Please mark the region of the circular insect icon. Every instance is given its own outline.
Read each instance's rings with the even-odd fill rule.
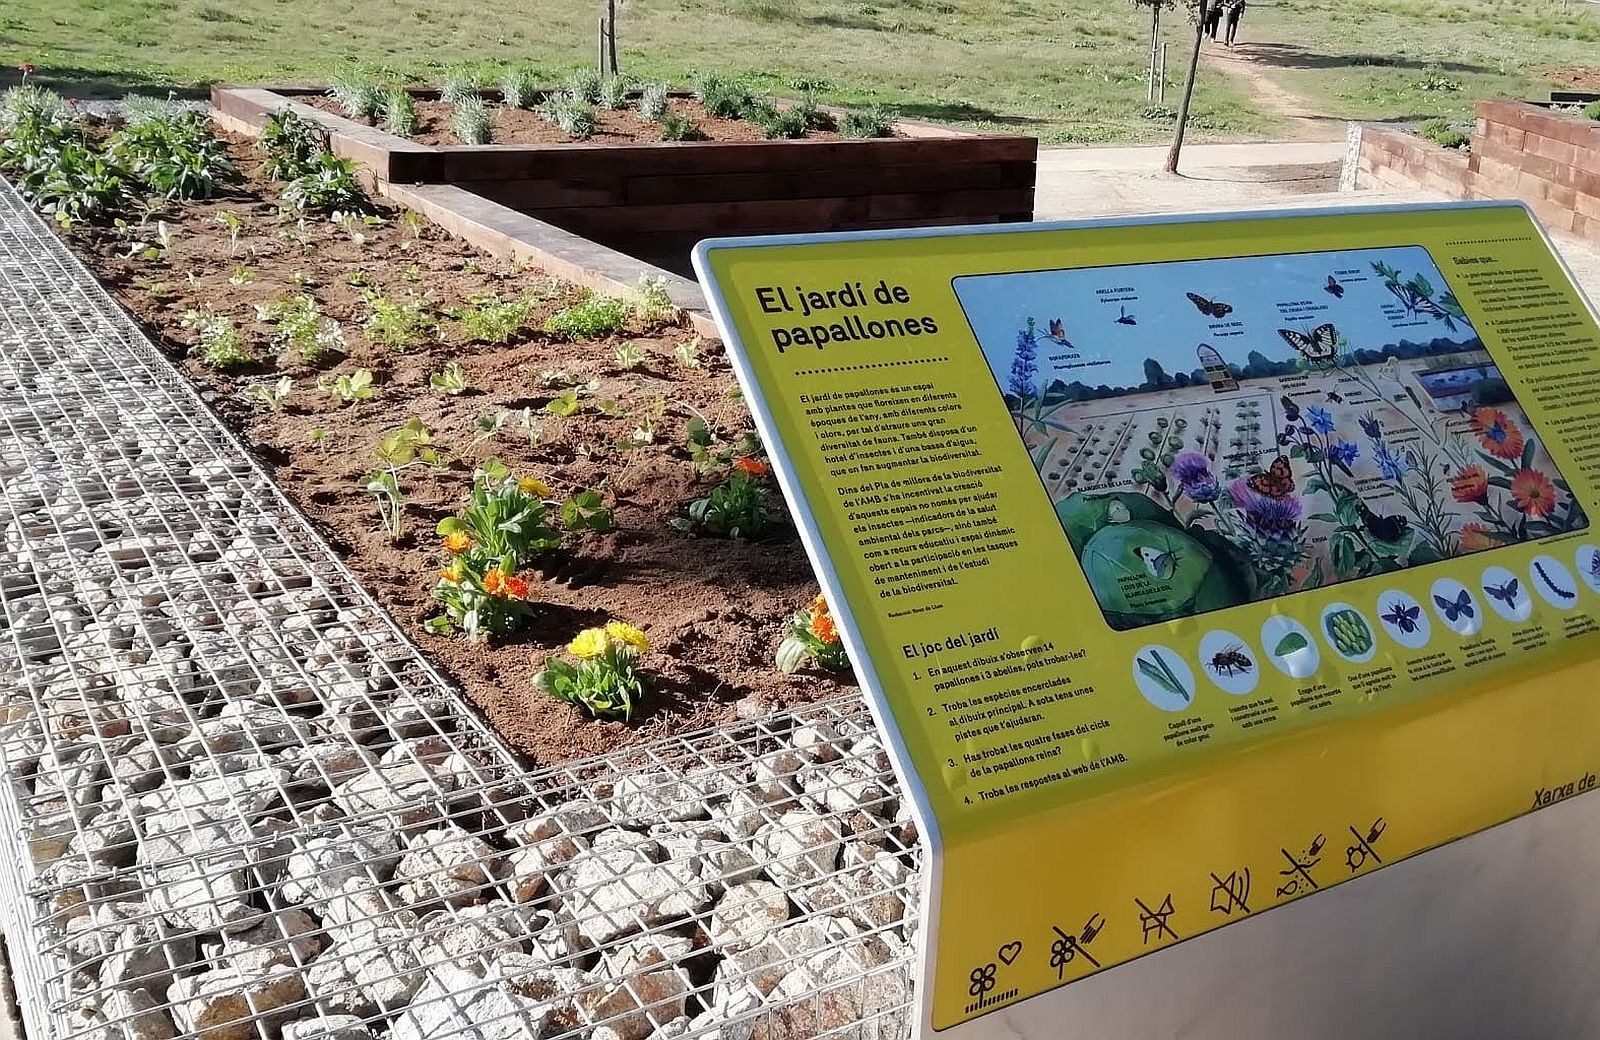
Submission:
[[[1480,586],[1485,595],[1488,606],[1499,615],[1512,622],[1524,622],[1531,616],[1533,605],[1532,597],[1525,583],[1515,574],[1504,567],[1494,566],[1486,569],[1482,576]]]
[[[1377,615],[1385,631],[1400,645],[1410,649],[1419,649],[1427,644],[1431,636],[1431,620],[1415,597],[1400,590],[1387,590],[1379,595],[1376,604]]]
[[[1135,655],[1133,672],[1137,688],[1147,701],[1164,711],[1175,712],[1186,710],[1192,703],[1195,691],[1195,682],[1189,667],[1176,652],[1165,646],[1147,645]]]
[[[1590,544],[1585,544],[1578,549],[1576,557],[1577,572],[1580,579],[1593,591],[1600,593],[1600,547]]]
[[[1559,609],[1568,610],[1576,606],[1578,597],[1576,580],[1564,565],[1550,555],[1538,555],[1532,560],[1529,577],[1535,589],[1546,602]]]
[[[1234,695],[1248,694],[1257,687],[1260,671],[1256,652],[1242,638],[1227,630],[1212,630],[1199,641],[1198,653],[1202,669],[1215,685],[1225,692]]]
[[[1467,588],[1458,580],[1451,578],[1441,578],[1434,583],[1430,590],[1430,595],[1435,612],[1443,625],[1461,636],[1474,636],[1482,628],[1483,618],[1480,606]]]
[[[1376,649],[1376,640],[1370,624],[1358,610],[1346,603],[1339,602],[1328,605],[1323,611],[1320,619],[1323,632],[1329,643],[1340,656],[1355,663],[1363,663],[1372,659]]]
[[[1300,622],[1288,617],[1279,615],[1268,618],[1262,625],[1261,641],[1265,654],[1279,670],[1294,678],[1303,679],[1314,673],[1320,664],[1320,654],[1309,630]]]

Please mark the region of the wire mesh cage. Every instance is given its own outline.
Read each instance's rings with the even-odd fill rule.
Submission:
[[[338,1040],[543,1037],[898,1040],[909,1033],[918,839],[864,706],[850,697],[559,768],[527,772],[391,621],[183,380],[8,186],[0,186],[0,755],[5,772],[0,821],[15,840],[0,869],[6,933],[25,1025],[34,1038]]]

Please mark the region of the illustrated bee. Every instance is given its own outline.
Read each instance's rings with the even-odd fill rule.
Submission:
[[[1211,658],[1207,665],[1217,674],[1231,677],[1237,672],[1250,672],[1255,664],[1244,652],[1242,644],[1234,643],[1225,647]]]

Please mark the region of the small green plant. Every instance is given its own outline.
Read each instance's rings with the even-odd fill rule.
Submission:
[[[737,80],[715,73],[708,73],[697,78],[694,85],[694,95],[711,116],[718,118],[733,119],[744,118],[757,103],[756,99],[749,87]]]
[[[291,377],[283,376],[274,381],[264,381],[251,384],[245,391],[246,398],[252,403],[266,408],[275,414],[281,412],[293,389],[293,383]]]
[[[586,530],[598,533],[607,533],[615,530],[614,511],[605,506],[599,493],[585,489],[561,504],[562,520],[570,531]]]
[[[593,104],[567,90],[550,94],[538,108],[539,115],[563,131],[580,139],[592,136],[597,126]]]
[[[895,117],[894,113],[877,107],[864,111],[851,111],[846,113],[840,124],[839,131],[842,136],[848,138],[884,138],[892,136]]]
[[[92,140],[80,118],[30,93],[24,93],[22,101],[13,102],[12,125],[0,147],[0,169],[4,169],[23,196],[41,212],[53,216],[64,228],[85,220],[94,220],[122,212],[133,206],[134,180]]]
[[[154,235],[150,238],[134,239],[130,241],[126,256],[130,258],[137,257],[150,262],[164,261],[172,245],[173,237],[171,226],[164,220],[157,220],[153,226]],[[133,234],[142,233],[145,225],[141,225]],[[115,224],[125,230],[125,225],[119,219]]]
[[[546,320],[544,328],[547,333],[565,336],[572,339],[592,339],[617,332],[622,328],[628,311],[622,301],[590,291],[581,302],[556,312]]]
[[[530,66],[517,66],[504,72],[499,82],[503,104],[509,108],[530,109],[536,104],[538,92],[538,73]]]
[[[536,414],[532,408],[526,406],[517,414],[518,426],[522,431],[528,442],[530,448],[537,447],[542,433],[542,423],[535,418]]]
[[[56,92],[25,83],[7,89],[0,97],[0,134],[9,137],[14,135],[20,127],[30,127],[68,121],[70,117],[64,99]]]
[[[318,156],[326,151],[326,138],[320,127],[314,122],[288,109],[284,109],[266,118],[256,149],[265,155],[262,171],[273,180],[292,181],[313,171]]]
[[[417,131],[418,124],[415,99],[403,86],[396,86],[389,89],[384,93],[381,109],[383,129],[390,133],[404,137],[409,137]]]
[[[452,360],[441,371],[431,374],[428,381],[429,386],[432,390],[452,396],[458,396],[464,393],[470,388],[467,376],[459,363]]]
[[[804,120],[809,130],[832,131],[838,129],[838,120],[833,114],[820,106],[808,91],[802,100],[794,109]]]
[[[782,110],[775,110],[760,120],[764,135],[767,139],[799,139],[805,137],[809,127],[806,115],[800,109],[791,108]]]
[[[327,93],[332,97],[349,118],[371,120],[377,117],[384,101],[384,92],[374,80],[356,75],[349,75],[335,80]]]
[[[1425,121],[1419,125],[1417,131],[1419,135],[1445,148],[1465,151],[1470,150],[1470,135],[1458,126],[1443,118],[1436,118]]]
[[[241,218],[235,213],[231,211],[222,211],[214,215],[213,220],[227,231],[229,236],[229,251],[231,256],[236,252],[240,235],[243,227]]]
[[[249,365],[255,360],[250,352],[242,334],[231,317],[208,310],[189,309],[182,315],[181,326],[196,332],[196,339],[191,350],[199,352],[200,360],[208,366],[219,370]]]
[[[809,659],[829,672],[848,672],[851,666],[824,596],[819,594],[809,605],[792,616],[787,632],[776,653],[776,666],[786,674],[796,673]]]
[[[186,108],[180,108],[162,117],[151,117],[129,124],[111,138],[107,153],[110,161],[136,178],[151,192],[162,197],[177,200],[213,197],[220,188],[240,181],[240,173],[228,156],[226,145],[213,131],[206,113]]]
[[[314,447],[319,449],[325,446],[326,442],[332,437],[332,432],[325,427],[310,427],[306,432],[306,437],[309,444]]]
[[[647,678],[639,667],[640,658],[651,649],[645,633],[631,625],[614,621],[602,627],[590,628],[579,633],[566,648],[577,663],[553,656],[534,677],[534,687],[549,695],[578,707],[592,717],[631,720],[641,704],[646,692]]]
[[[670,86],[663,82],[649,82],[641,87],[637,109],[641,118],[648,122],[659,123],[669,111],[670,97]]]
[[[677,363],[682,367],[688,369],[699,369],[703,366],[699,355],[703,342],[698,335],[691,339],[677,345],[674,350],[674,356]]]
[[[664,141],[694,141],[706,139],[706,135],[698,123],[692,118],[668,112],[660,119],[660,139]]]
[[[544,405],[544,412],[559,417],[568,417],[575,414],[581,410],[580,395],[576,389],[569,389],[556,395]]]
[[[354,162],[324,151],[318,153],[306,171],[285,184],[282,193],[283,202],[293,210],[333,214],[368,212],[371,207],[370,201],[359,183]]]
[[[440,100],[454,105],[464,100],[478,96],[479,82],[476,73],[468,68],[457,66],[446,71],[442,79],[439,92]]]
[[[261,321],[276,324],[276,330],[272,343],[279,352],[292,352],[304,364],[319,364],[336,354],[343,354],[347,347],[344,332],[339,323],[323,315],[315,299],[305,294],[286,296],[266,304],[257,305],[257,316]]]
[[[478,444],[493,437],[501,431],[514,414],[505,410],[481,414],[474,419],[474,428],[473,445]]]
[[[490,144],[493,118],[491,109],[476,93],[454,103],[451,118],[452,131],[461,144],[472,145]]]
[[[721,439],[699,412],[690,407],[695,413],[687,424],[686,449],[699,472],[707,475],[716,473],[730,466],[738,467],[740,458],[749,457],[759,463],[764,450],[760,440],[752,433],[747,432],[731,443]],[[754,468],[756,463],[746,463],[743,468]]]
[[[404,470],[416,466],[439,468],[445,464],[446,456],[444,449],[434,443],[431,433],[419,417],[412,417],[405,425],[384,435],[379,441],[373,453],[379,463],[378,468],[361,478],[361,487],[375,497],[382,526],[392,541],[399,541],[404,531],[405,493],[399,477]]]
[[[404,300],[391,299],[378,292],[369,291],[362,296],[370,312],[362,325],[363,332],[369,341],[376,345],[402,351],[413,348],[432,336],[437,329],[437,321],[431,315],[425,301],[414,296]]]
[[[667,401],[665,396],[657,395],[646,408],[639,413],[631,439],[632,445],[647,445],[655,442],[657,428],[666,415]]]
[[[617,368],[626,371],[634,371],[644,364],[644,355],[633,341],[625,341],[615,349],[615,361]]]
[[[746,540],[757,539],[780,522],[779,516],[770,509],[771,492],[765,481],[770,471],[766,463],[751,456],[743,456],[734,460],[731,472],[703,498],[695,500],[688,505],[685,516],[669,521],[675,528],[696,534],[705,533]]]
[[[450,315],[470,340],[494,344],[505,344],[520,330],[537,306],[537,301],[531,298],[503,301],[492,294],[477,294],[469,297],[468,305],[452,311]]]
[[[648,325],[675,323],[681,319],[681,311],[672,300],[664,279],[659,276],[641,275],[630,301],[630,307],[636,319]]]
[[[1418,89],[1424,92],[1433,92],[1456,93],[1462,90],[1462,82],[1435,70],[1423,78],[1418,85]]]
[[[249,284],[255,280],[255,274],[245,265],[235,265],[232,269],[228,279],[231,284],[237,287]]]
[[[344,280],[350,286],[359,288],[369,286],[369,275],[364,270],[356,269],[347,273]]]
[[[602,78],[594,103],[602,107],[614,110],[626,109],[628,105],[628,96],[632,86],[631,80],[620,74]]]
[[[370,399],[375,394],[372,388],[373,376],[369,370],[361,368],[350,373],[340,374],[331,379],[326,376],[318,380],[316,385],[318,390],[343,404],[349,404]]]
[[[603,87],[601,75],[594,69],[586,68],[571,73],[565,81],[563,91],[580,100],[591,105],[601,104]]]
[[[1583,115],[1588,119],[1600,121],[1600,101],[1596,101],[1588,104],[1583,108]]]
[[[382,218],[375,215],[336,210],[330,215],[330,220],[344,231],[353,243],[359,247],[365,245],[367,240],[366,233],[369,229],[382,226],[384,222]]]

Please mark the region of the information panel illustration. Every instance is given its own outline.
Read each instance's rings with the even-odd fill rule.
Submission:
[[[1600,326],[1526,210],[1513,204],[1450,206],[712,241],[695,258],[756,424],[917,819],[925,848],[919,1033],[950,1032],[1027,999],[1600,786],[1600,698],[1592,694],[1600,610]]]
[[[1416,246],[958,278],[955,290],[1106,620],[1121,630],[1366,577],[1586,527],[1587,518],[1431,256]],[[1373,638],[1359,614],[1339,617],[1344,649],[1359,653]],[[1240,647],[1206,662],[1231,680],[1254,666]],[[1409,605],[1400,605],[1390,625],[1414,623]],[[1177,689],[1158,668],[1151,681]]]

